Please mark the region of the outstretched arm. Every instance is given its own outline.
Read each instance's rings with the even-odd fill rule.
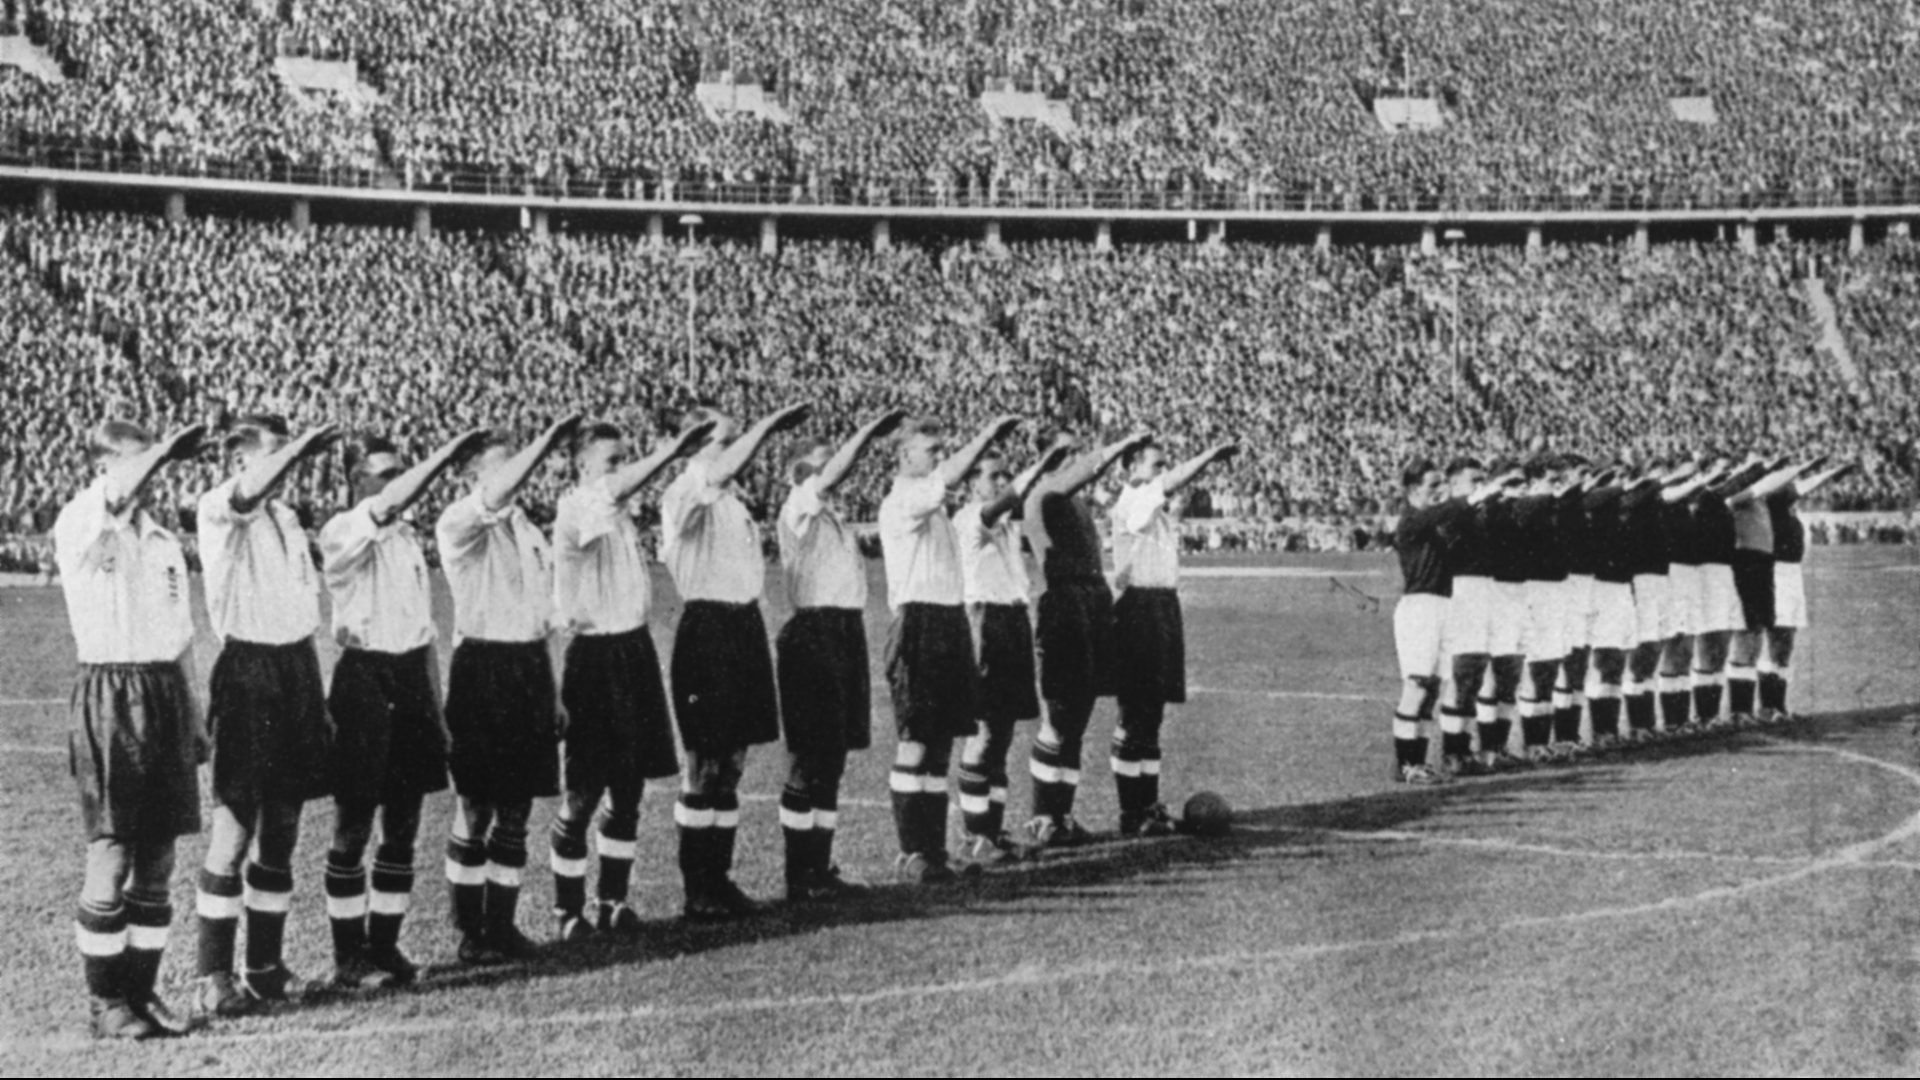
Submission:
[[[611,480],[611,495],[616,504],[624,501],[652,479],[670,463],[691,453],[702,444],[711,433],[718,421],[709,420],[688,428],[676,436],[661,440],[652,453],[613,472]]]
[[[251,513],[296,465],[306,458],[317,454],[339,438],[341,431],[337,424],[324,423],[308,430],[279,449],[258,459],[240,474],[231,496],[231,507],[237,514]]]
[[[1119,459],[1134,449],[1145,446],[1152,441],[1152,434],[1136,431],[1125,438],[1084,455],[1070,464],[1046,476],[1036,489],[1068,495],[1076,494],[1094,482]]]
[[[1169,496],[1191,482],[1208,467],[1218,461],[1228,460],[1239,452],[1240,448],[1237,444],[1221,443],[1169,470],[1162,478],[1163,489]]]
[[[574,431],[582,420],[582,414],[574,413],[564,417],[548,428],[543,434],[513,456],[482,485],[481,494],[483,504],[489,512],[498,512],[508,505],[539,464],[560,442]]]
[[[996,418],[984,426],[973,439],[936,465],[935,470],[946,486],[950,488],[964,479],[988,448],[1016,426],[1020,420],[1018,416],[1007,415]]]
[[[905,410],[894,409],[887,412],[861,428],[848,440],[840,446],[819,473],[819,490],[823,496],[839,485],[850,473],[853,467],[873,442],[891,433],[906,416]]]
[[[385,487],[372,501],[369,509],[375,522],[384,526],[403,513],[424,494],[427,487],[487,436],[488,428],[476,428],[463,433],[448,441],[434,451],[428,458],[404,472]]]
[[[1848,461],[1831,466],[1810,476],[1803,477],[1795,481],[1796,490],[1802,496],[1809,495],[1832,480],[1855,468],[1855,462]]]
[[[108,514],[117,517],[136,502],[139,494],[156,475],[162,466],[172,461],[187,459],[197,453],[206,430],[205,425],[196,424],[178,430],[140,452],[116,463],[107,470],[113,497],[107,504]]]
[[[1054,470],[1069,452],[1066,446],[1052,446],[1040,458],[1016,475],[1002,495],[982,507],[981,516],[983,525],[990,527],[1006,516],[1023,506],[1027,497],[1043,476]]]
[[[810,414],[811,404],[804,402],[787,406],[761,419],[724,450],[715,462],[710,474],[711,483],[717,487],[726,485],[748,464],[771,434],[789,429],[803,421]]]

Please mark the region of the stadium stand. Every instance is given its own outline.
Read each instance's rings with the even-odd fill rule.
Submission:
[[[1912,78],[1920,18],[1904,0],[1829,5],[1810,0],[1623,0],[1602,10],[1578,0],[1436,0],[1415,5],[1311,0],[1286,6],[1135,0],[897,0],[799,0],[773,5],[740,1],[483,0],[459,5],[346,0],[206,4],[186,0],[13,0],[12,18],[65,66],[67,81],[52,86],[10,69],[0,76],[0,154],[22,162],[450,189],[760,201],[1359,209],[1750,206],[1920,202],[1920,83]],[[350,60],[379,100],[289,91],[273,74],[282,55]],[[694,87],[722,78],[762,89],[792,123],[703,111]],[[1020,89],[1064,104],[1070,123],[993,122],[977,100],[987,89]],[[1373,118],[1375,99],[1407,96],[1435,103],[1441,122],[1433,131],[1392,135]]]
[[[1519,450],[1542,443],[1601,456],[1782,447],[1859,457],[1864,469],[1834,487],[1827,506],[1848,509],[1906,506],[1913,481],[1913,378],[1901,361],[1920,322],[1913,244],[1895,240],[1855,257],[1817,240],[1770,245],[1751,256],[1730,245],[1487,247],[1423,256],[1411,247],[1144,246],[1105,255],[1073,243],[933,249],[793,241],[772,257],[740,244],[701,244],[698,257],[617,234],[493,235],[329,227],[307,232],[238,220],[79,214],[0,217],[0,281],[13,377],[0,421],[0,489],[8,522],[35,532],[86,473],[74,437],[94,415],[68,404],[93,400],[161,427],[261,407],[395,433],[416,454],[476,422],[527,430],[575,407],[648,435],[696,394],[747,416],[800,396],[820,403],[820,427],[848,426],[888,405],[939,406],[966,424],[1000,411],[1069,416],[1115,432],[1143,423],[1201,445],[1235,431],[1253,450],[1211,478],[1198,509],[1257,523],[1304,517],[1339,526],[1386,510],[1400,463],[1412,452]],[[1821,350],[1804,284],[1816,272],[1829,282],[1873,399],[1858,401]],[[321,518],[343,497],[337,475],[311,472],[291,500]],[[854,517],[871,516],[885,467],[871,463],[850,489]],[[214,477],[211,462],[197,476],[180,469],[166,500],[175,512]],[[536,485],[533,502],[548,505],[564,479],[556,469]],[[765,503],[773,474],[758,469],[750,493]],[[689,277],[696,293],[689,356]]]

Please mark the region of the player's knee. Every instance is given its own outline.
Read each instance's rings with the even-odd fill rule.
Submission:
[[[927,758],[927,746],[921,743],[903,740],[897,744],[894,764],[897,769],[906,770],[918,770]]]
[[[89,844],[86,855],[86,866],[81,895],[83,899],[102,904],[111,904],[118,901],[125,886],[132,860],[129,850],[123,842],[113,838],[99,838]]]

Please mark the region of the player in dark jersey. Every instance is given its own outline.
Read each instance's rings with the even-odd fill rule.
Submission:
[[[1627,485],[1620,478],[1631,470],[1619,465],[1596,479],[1581,501],[1587,524],[1586,543],[1594,578],[1587,629],[1590,663],[1585,685],[1590,723],[1590,745],[1603,750],[1619,739],[1622,704],[1622,687],[1628,653],[1634,646],[1633,560],[1622,505]]]
[[[1432,460],[1418,457],[1401,474],[1405,505],[1396,527],[1394,543],[1404,578],[1403,592],[1394,613],[1395,640],[1402,680],[1400,696],[1392,721],[1395,758],[1393,777],[1398,781],[1422,785],[1446,782],[1448,775],[1427,765],[1434,706],[1440,694],[1446,620],[1451,584],[1443,551],[1444,536],[1455,518],[1468,512],[1463,502],[1445,499],[1445,477]]]
[[[1084,844],[1091,836],[1073,817],[1084,737],[1097,698],[1116,694],[1113,598],[1102,568],[1102,542],[1082,493],[1126,453],[1150,442],[1150,435],[1137,434],[1084,455],[1045,476],[1029,494],[1022,524],[1042,572],[1045,590],[1040,597],[1036,638],[1045,715],[1031,750],[1030,770],[1033,780],[1033,819],[1026,825],[1030,840],[1043,848]],[[1071,433],[1051,432],[1042,434],[1039,451],[1048,454],[1060,443],[1074,444]]]
[[[1695,505],[1698,496],[1720,477],[1718,471],[1697,462],[1674,471],[1681,476],[1691,469],[1694,474],[1662,488],[1662,520],[1667,535],[1669,558],[1668,635],[1660,650],[1657,687],[1661,726],[1669,736],[1691,735],[1692,694],[1689,682],[1697,635],[1706,630],[1705,562],[1704,539],[1696,522]]]
[[[1811,463],[1794,465],[1781,458],[1765,463],[1761,478],[1727,498],[1734,517],[1736,540],[1734,573],[1743,615],[1743,628],[1734,634],[1728,668],[1727,692],[1728,708],[1736,725],[1753,721],[1756,691],[1755,667],[1767,629],[1775,623],[1774,537],[1767,499],[1797,478]]]
[[[1700,490],[1693,502],[1694,526],[1702,572],[1702,621],[1694,637],[1692,690],[1695,719],[1710,726],[1723,723],[1722,708],[1725,670],[1733,632],[1743,625],[1732,567],[1736,545],[1734,517],[1726,498],[1758,478],[1752,464],[1744,468],[1722,461],[1716,478]]]
[[[1469,774],[1485,772],[1484,763],[1473,757],[1468,722],[1476,719],[1481,688],[1493,664],[1494,649],[1515,629],[1499,627],[1500,606],[1495,594],[1494,570],[1498,559],[1488,530],[1488,508],[1505,484],[1519,480],[1517,472],[1489,484],[1478,460],[1465,456],[1451,461],[1446,469],[1453,515],[1441,541],[1445,565],[1452,584],[1445,631],[1453,693],[1443,695],[1441,718],[1443,762],[1450,772]]]
[[[1769,724],[1792,718],[1786,702],[1797,630],[1808,625],[1804,580],[1801,566],[1806,546],[1806,529],[1795,508],[1799,500],[1854,467],[1850,461],[1820,469],[1819,461],[1808,466],[1820,470],[1782,486],[1765,499],[1774,537],[1774,618],[1766,630],[1766,647],[1758,675],[1758,719]]]
[[[1652,687],[1674,621],[1670,608],[1670,549],[1662,490],[1676,477],[1668,462],[1657,460],[1649,463],[1621,498],[1624,533],[1632,573],[1635,619],[1634,641],[1628,663],[1625,699],[1629,737],[1637,740],[1654,738],[1657,717]]]
[[[1508,748],[1514,724],[1519,715],[1518,692],[1525,673],[1524,639],[1527,628],[1526,582],[1530,555],[1524,527],[1518,515],[1525,483],[1524,467],[1515,459],[1497,459],[1492,468],[1493,482],[1504,494],[1487,502],[1483,510],[1483,525],[1493,583],[1493,612],[1489,675],[1483,678],[1476,710],[1481,766],[1488,772],[1524,766],[1525,759],[1511,753]]]
[[[1557,506],[1558,539],[1568,574],[1560,596],[1565,652],[1552,693],[1547,757],[1553,760],[1569,760],[1581,753],[1581,719],[1586,706],[1585,683],[1590,662],[1596,576],[1603,553],[1596,550],[1586,502],[1601,478],[1593,475],[1587,458],[1576,454],[1562,454],[1555,462],[1564,483]]]

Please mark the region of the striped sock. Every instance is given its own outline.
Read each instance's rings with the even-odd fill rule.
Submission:
[[[483,889],[486,931],[498,940],[503,940],[518,932],[516,920],[522,877],[527,858],[525,831],[504,829],[497,825],[493,829],[486,847],[485,883]]]
[[[785,848],[785,872],[787,884],[791,887],[806,885],[818,868],[815,864],[815,839],[816,813],[805,792],[789,787],[782,791],[779,808],[779,815]]]
[[[485,892],[487,853],[484,843],[470,838],[455,836],[448,841],[445,872],[449,885],[451,914],[456,929],[466,937],[473,938],[482,935],[485,929]]]
[[[713,873],[713,837],[716,814],[708,796],[688,792],[682,794],[675,806],[675,817],[679,838],[678,860],[688,894],[698,893]]]
[[[146,893],[129,891],[124,902],[127,924],[127,947],[123,964],[124,987],[129,998],[137,1002],[152,997],[157,981],[159,968],[168,942],[173,910],[166,892]]]
[[[128,945],[127,912],[119,902],[108,905],[82,899],[78,904],[75,917],[75,941],[82,956],[84,973],[89,992],[95,999],[120,1000],[127,996],[123,959]]]
[[[549,864],[554,880],[554,912],[563,917],[581,917],[585,904],[585,877],[587,861],[587,818],[573,819],[556,816],[549,830],[550,857]]]
[[[366,870],[358,860],[337,851],[330,851],[327,860],[324,883],[328,916],[336,960],[342,960],[364,952],[366,944],[367,889]]]
[[[239,875],[222,875],[203,869],[199,876],[196,900],[197,932],[196,936],[197,974],[202,976],[233,973],[239,919],[243,911],[243,887]]]
[[[1733,714],[1750,716],[1754,712],[1756,691],[1755,670],[1751,665],[1740,665],[1736,664],[1729,667],[1727,674],[1728,707]]]
[[[1003,822],[1004,797],[997,803],[993,798],[993,787],[990,779],[978,762],[962,762],[958,774],[958,790],[965,831],[969,836],[996,836],[1001,830]]]
[[[596,886],[596,898],[602,903],[625,902],[629,891],[632,869],[636,853],[635,826],[605,823],[596,836],[596,852],[599,858],[599,876]]]
[[[244,902],[247,928],[246,967],[249,973],[273,971],[282,965],[285,926],[290,908],[293,881],[290,869],[266,866],[249,860],[245,868]]]
[[[367,924],[368,951],[377,956],[396,952],[402,926],[409,909],[415,877],[410,849],[391,848],[383,845],[376,853],[371,875],[371,891]]]
[[[1064,757],[1059,747],[1036,739],[1031,750],[1029,769],[1033,782],[1033,812],[1036,817],[1056,818],[1071,811],[1072,793],[1065,780],[1067,770]]]

